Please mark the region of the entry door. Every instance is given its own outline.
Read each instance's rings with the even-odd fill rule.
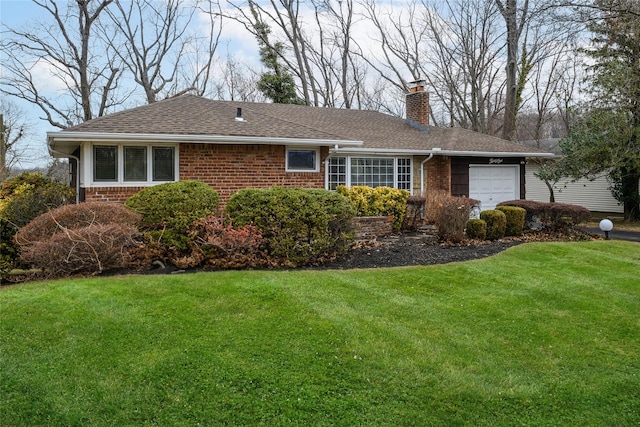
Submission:
[[[519,198],[517,190],[518,186],[518,165],[490,166],[478,166],[469,166],[469,197],[481,201],[481,209],[484,210],[494,209],[498,203]]]

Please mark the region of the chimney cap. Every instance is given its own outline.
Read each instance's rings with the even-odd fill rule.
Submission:
[[[408,87],[410,92],[412,93],[425,91],[426,84],[426,80],[422,79],[412,81],[408,83]]]

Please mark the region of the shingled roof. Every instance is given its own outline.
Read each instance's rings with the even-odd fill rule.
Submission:
[[[107,135],[112,137],[121,135],[123,140],[134,135],[151,137],[159,134],[166,140],[172,136],[181,141],[193,137],[200,142],[207,142],[206,137],[248,137],[253,138],[322,141],[329,145],[345,143],[357,151],[384,152],[408,152],[425,153],[437,148],[444,154],[455,155],[487,155],[491,154],[529,156],[546,155],[544,152],[495,137],[459,128],[445,128],[435,127],[419,128],[411,125],[404,119],[373,111],[327,108],[278,104],[212,100],[193,95],[185,95],[104,116],[48,135],[50,145],[67,138]],[[242,112],[242,120],[235,120],[238,107]]]

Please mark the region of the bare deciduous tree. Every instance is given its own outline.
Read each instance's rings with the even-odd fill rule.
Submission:
[[[95,35],[95,30],[103,16],[106,9],[114,0],[79,0],[72,2],[57,2],[53,0],[32,0],[41,9],[47,21],[36,23],[25,29],[7,28],[6,35],[0,46],[7,59],[4,65],[5,72],[0,79],[0,92],[22,99],[39,107],[48,122],[55,127],[62,128],[103,115],[112,107],[121,103],[123,98],[117,94],[118,80],[122,74],[121,67],[112,50],[102,44]],[[70,96],[62,98],[59,93],[50,88],[57,85]],[[47,79],[37,75],[38,71],[48,73]]]
[[[208,33],[204,37],[188,31],[194,24],[194,18],[199,9],[180,0],[169,0],[162,2],[151,0],[142,0],[128,3],[116,0],[113,8],[106,10],[116,31],[106,27],[103,35],[133,77],[136,84],[143,90],[147,103],[154,103],[161,94],[167,95],[192,91],[202,92],[205,90],[220,35],[221,26],[211,9],[214,4],[208,1],[205,15],[210,18]],[[189,67],[188,75],[181,75],[185,79],[179,79],[181,68]],[[204,60],[198,57],[199,47],[204,47]],[[196,55],[195,63],[189,60],[190,55]]]
[[[21,146],[30,131],[31,126],[25,118],[24,112],[14,103],[11,100],[3,98],[0,103],[0,182],[4,181],[10,174],[12,168],[18,164],[25,155],[26,147]]]

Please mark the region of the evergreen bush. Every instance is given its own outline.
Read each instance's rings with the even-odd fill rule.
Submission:
[[[347,198],[335,192],[317,189],[270,188],[266,189],[245,189],[233,194],[225,208],[235,227],[254,225],[260,230],[265,241],[266,250],[269,255],[285,260],[288,265],[295,265],[312,263],[332,254],[346,252],[353,238],[351,220],[354,215],[354,209]]]
[[[526,215],[526,211],[524,208],[511,206],[499,206],[495,209],[504,213],[506,217],[506,223],[505,236],[521,236],[523,233]]]
[[[496,210],[485,210],[480,213],[480,219],[485,221],[486,225],[486,238],[489,240],[497,240],[502,238],[505,236],[506,226],[506,216],[503,212]]]
[[[218,193],[205,183],[196,181],[181,181],[167,183],[145,188],[132,196],[124,203],[127,207],[142,215],[141,230],[148,232],[152,239],[181,250],[186,250],[191,239],[187,233],[194,222],[202,219],[209,215],[215,214],[219,201]]]
[[[15,233],[22,227],[41,214],[64,204],[70,203],[74,198],[75,193],[73,189],[66,185],[54,181],[38,173],[24,173],[6,180],[0,186],[0,272],[7,271],[15,267],[19,256],[18,248],[13,241]]]
[[[471,239],[482,240],[486,240],[487,229],[487,225],[485,221],[480,219],[472,218],[467,221],[466,228],[466,233],[467,237]]]
[[[345,186],[337,186],[337,192],[350,200],[355,210],[357,216],[361,217],[366,216],[393,216],[393,227],[394,231],[399,231],[403,224],[407,208],[407,203],[410,193],[406,190],[401,190],[383,186],[373,188],[366,186],[355,186],[348,188]]]

